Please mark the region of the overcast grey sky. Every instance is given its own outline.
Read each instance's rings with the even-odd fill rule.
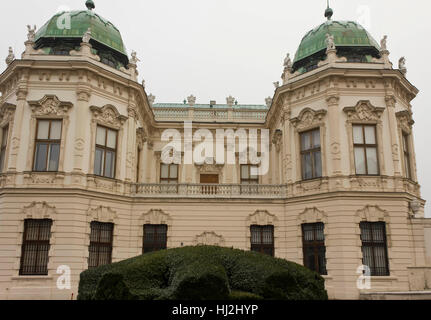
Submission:
[[[197,103],[208,103],[211,99],[224,103],[227,96],[232,95],[241,103],[253,103],[264,104],[264,98],[274,94],[273,82],[278,81],[282,72],[282,63],[287,51],[293,57],[304,34],[324,21],[325,0],[176,0],[95,0],[96,12],[116,25],[119,29],[129,53],[133,50],[138,51],[140,79],[145,78],[147,91],[157,96],[156,102],[180,102],[192,93],[197,97]],[[431,4],[430,0],[343,0],[331,0],[331,6],[335,11],[333,19],[360,21],[378,42],[387,33],[391,60],[395,67],[401,55],[407,58],[408,78],[421,92],[412,103],[415,122],[415,139],[419,180],[422,186],[422,198],[431,201],[431,167],[427,165],[431,154],[431,134],[427,130],[431,116],[431,73],[430,44],[431,24],[430,20]],[[4,59],[7,55],[8,47],[12,45],[18,58],[24,49],[27,31],[26,24],[41,26],[60,8],[85,9],[85,0],[47,0],[39,1],[22,0],[18,1],[2,1],[0,25],[3,34],[0,49],[3,54],[1,71],[5,69]],[[431,203],[425,209],[431,218]]]

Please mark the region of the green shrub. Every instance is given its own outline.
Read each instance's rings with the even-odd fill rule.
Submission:
[[[321,276],[298,264],[253,252],[209,246],[198,246],[173,249],[150,253],[141,256],[98,268],[85,271],[81,274],[78,300],[103,300],[107,299],[126,300],[136,299],[147,300],[247,300],[265,299],[288,300],[324,300],[328,298],[324,285],[324,280]]]

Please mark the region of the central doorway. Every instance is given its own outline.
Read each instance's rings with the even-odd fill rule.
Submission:
[[[217,194],[217,186],[219,183],[219,175],[217,174],[201,174],[200,177],[200,182],[201,184],[205,184],[202,188],[202,193],[211,195],[212,194]]]

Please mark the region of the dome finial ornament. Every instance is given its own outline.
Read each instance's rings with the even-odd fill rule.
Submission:
[[[91,0],[87,0],[85,4],[88,9],[88,10],[92,10],[95,9],[95,5],[93,1]]]
[[[327,0],[327,10],[326,8],[324,16],[329,20],[331,20],[331,19],[333,15],[333,9],[330,8],[329,4],[329,0]]]

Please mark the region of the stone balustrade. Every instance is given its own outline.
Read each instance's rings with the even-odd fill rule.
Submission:
[[[138,197],[155,197],[180,198],[184,197],[191,198],[242,198],[247,199],[251,198],[264,199],[281,199],[287,197],[287,185],[252,185],[230,184],[136,184],[132,186],[132,193]]]

